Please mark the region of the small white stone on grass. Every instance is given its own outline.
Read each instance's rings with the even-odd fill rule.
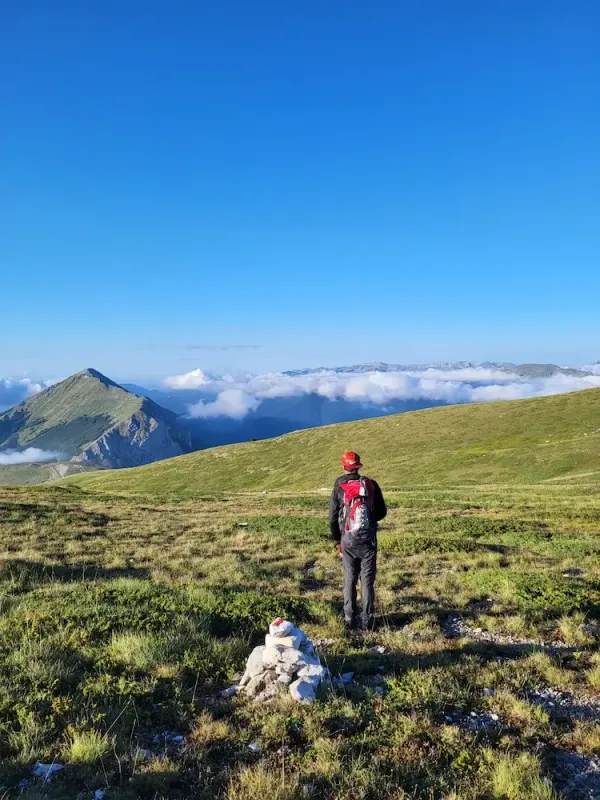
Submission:
[[[260,747],[257,743],[252,743],[248,745],[248,748],[251,752],[256,753],[260,752],[261,748]]]
[[[221,691],[220,696],[221,698],[226,699],[230,698],[238,693],[239,689],[239,685],[234,685]]]
[[[32,769],[32,773],[35,777],[44,779],[44,781],[49,781],[53,775],[63,769],[65,765],[55,762],[49,764],[38,762],[36,762]]]

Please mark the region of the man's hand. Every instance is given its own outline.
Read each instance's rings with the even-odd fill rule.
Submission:
[[[336,549],[339,556],[342,557],[342,548],[341,544],[336,544]]]

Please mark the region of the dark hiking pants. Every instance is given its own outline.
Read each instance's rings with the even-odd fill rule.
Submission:
[[[350,547],[345,546],[342,541],[342,549],[344,572],[344,618],[349,623],[353,623],[358,614],[357,603],[357,583],[360,576],[361,582],[362,620],[364,628],[372,626],[375,614],[375,597],[374,588],[376,572],[377,547],[375,545],[354,550]]]

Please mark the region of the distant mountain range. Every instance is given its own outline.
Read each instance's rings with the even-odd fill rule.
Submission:
[[[149,398],[131,393],[94,369],[86,369],[24,401],[0,416],[0,450],[5,454],[31,453],[32,461],[43,460],[47,454],[55,463],[39,465],[31,471],[35,478],[56,477],[85,469],[132,467],[183,454],[192,450],[190,433],[173,412],[161,407]],[[24,474],[23,465],[17,463],[0,468],[0,483],[3,475]]]
[[[270,376],[258,376],[259,389],[252,389],[252,375],[235,390],[251,399],[243,414],[204,413],[206,407],[214,404],[223,388],[237,385],[217,378],[196,389],[150,389],[134,384],[120,385],[93,369],[87,369],[27,399],[0,415],[0,483],[37,483],[84,471],[144,465],[208,447],[264,439],[300,430],[452,404],[510,398],[502,387],[517,386],[516,397],[520,383],[529,385],[532,395],[570,390],[598,384],[598,380],[587,377],[600,374],[596,365],[581,370],[551,364],[515,364],[509,362],[433,362],[427,364],[390,364],[379,362],[318,369],[295,370]],[[358,385],[358,393],[328,392],[327,387],[334,380],[334,386]],[[390,395],[367,394],[373,387],[392,386]],[[263,384],[270,390],[256,395],[258,402],[248,392],[259,391]],[[373,373],[388,373],[385,380],[377,380]],[[546,393],[544,381],[552,382]],[[277,382],[284,376],[281,390]]]
[[[424,372],[431,370],[446,372],[473,369],[483,369],[500,371],[521,377],[546,378],[561,374],[568,376],[582,376],[594,373],[583,368],[579,369],[559,366],[552,364],[524,364],[518,365],[511,362],[479,362],[459,361],[457,362],[435,362],[416,364],[390,364],[383,362],[370,362],[356,365],[286,371],[282,374],[293,376],[298,376],[322,373],[347,374],[364,374],[376,371],[385,373],[392,372]]]

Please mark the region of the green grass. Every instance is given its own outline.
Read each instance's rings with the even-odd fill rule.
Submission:
[[[6,799],[91,797],[97,788],[105,788],[107,800],[157,799],[249,800],[266,798],[341,800],[493,800],[559,800],[561,786],[553,782],[552,757],[557,750],[573,750],[591,757],[600,753],[596,724],[575,718],[555,718],[532,701],[529,693],[546,686],[600,701],[600,562],[596,540],[600,524],[600,484],[594,481],[420,488],[389,491],[390,513],[380,533],[377,593],[381,630],[363,637],[343,639],[340,620],[341,565],[327,536],[326,499],[322,494],[207,494],[201,499],[165,501],[164,495],[132,497],[82,490],[66,482],[51,487],[0,488],[0,773]],[[314,707],[300,707],[283,697],[267,707],[218,698],[276,615],[290,616],[315,637],[336,640],[323,656],[333,673],[354,671],[357,679],[341,694],[324,694]],[[49,785],[38,782],[21,795],[18,782],[30,776],[33,761],[66,764]],[[448,638],[445,626],[448,617],[459,614],[481,637]],[[479,731],[460,722],[473,712],[499,715],[498,724]],[[543,650],[522,640],[560,644],[558,650]],[[479,639],[494,634],[505,638],[497,644]]]
[[[202,451],[131,470],[77,476],[67,479],[84,489],[126,494],[148,493],[165,498],[191,498],[210,491],[276,490],[283,492],[311,492],[330,485],[337,473],[340,453],[351,448],[360,452],[367,469],[386,487],[448,486],[458,484],[530,483],[553,480],[597,482],[600,477],[600,389],[593,389],[572,394],[507,402],[446,407],[307,430],[272,439]],[[307,502],[298,498],[296,508]]]

